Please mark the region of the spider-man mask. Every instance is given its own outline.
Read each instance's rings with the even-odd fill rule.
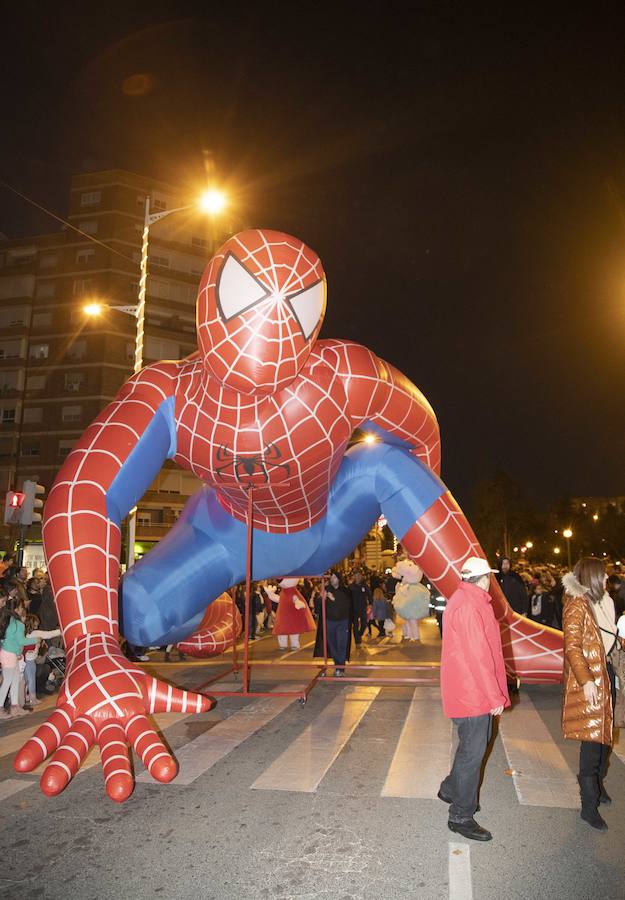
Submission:
[[[224,384],[244,394],[272,393],[285,386],[295,378],[307,359],[322,323],[326,304],[326,280],[319,257],[300,240],[279,232],[264,230],[250,230],[239,233],[226,242],[211,261],[201,281],[197,307],[197,327],[199,347],[209,374]]]

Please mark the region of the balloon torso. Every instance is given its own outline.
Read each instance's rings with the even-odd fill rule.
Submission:
[[[321,356],[323,342],[318,342],[301,371],[288,387],[268,396],[251,397],[226,388],[207,375],[201,360],[180,363],[176,404],[177,450],[175,461],[214,488],[225,508],[238,519],[245,519],[247,507],[246,487],[251,484],[254,489],[254,525],[275,532],[292,532],[308,527],[325,513],[329,486],[336,475],[353,429],[343,385]]]

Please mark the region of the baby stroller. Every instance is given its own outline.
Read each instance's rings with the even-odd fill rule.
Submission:
[[[58,689],[63,681],[65,676],[66,668],[66,657],[64,649],[61,647],[49,646],[46,657],[46,662],[50,668],[50,672],[47,679],[48,686]]]

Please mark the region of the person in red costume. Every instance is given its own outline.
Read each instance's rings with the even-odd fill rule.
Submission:
[[[278,583],[281,589],[278,595],[278,607],[272,633],[277,636],[279,645],[282,650],[286,650],[290,647],[293,651],[300,648],[300,634],[315,630],[316,624],[305,600],[297,588],[299,578],[285,578]]]
[[[186,640],[201,626],[208,604],[245,577],[247,526],[253,528],[253,580],[324,572],[351,552],[382,512],[407,553],[445,596],[454,592],[464,559],[480,552],[478,542],[456,502],[440,479],[439,425],[427,398],[400,372],[363,345],[336,339],[317,340],[326,306],[326,278],[317,254],[296,237],[257,228],[234,236],[223,245],[209,263],[200,283],[197,307],[198,352],[187,359],[150,364],[129,380],[82,436],[63,465],[50,492],[44,514],[43,541],[67,653],[67,673],[56,711],[17,754],[15,769],[27,773],[52,756],[41,781],[43,791],[54,795],[65,788],[94,742],[100,746],[109,796],[122,801],[134,787],[129,757],[119,749],[132,744],[158,781],[173,778],[176,764],[145,716],[164,708],[204,711],[212,701],[164,686],[125,659],[119,649],[118,568],[122,520],[149,487],[165,460],[170,458],[205,482],[166,537],[124,576],[121,607],[123,634],[132,645],[165,645]],[[497,586],[491,588],[510,670],[536,680],[560,680],[562,667],[562,637],[514,615]],[[376,443],[348,447],[355,429],[365,429]],[[212,623],[223,641],[232,641],[232,631]]]

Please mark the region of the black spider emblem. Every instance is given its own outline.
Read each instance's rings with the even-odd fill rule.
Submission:
[[[224,463],[215,469],[216,475],[220,480],[224,480],[225,474],[230,468],[237,481],[241,483],[260,474],[265,483],[269,480],[267,467],[282,468],[287,478],[290,474],[290,464],[277,462],[283,457],[280,450],[274,443],[269,443],[261,453],[245,455],[233,454],[228,445],[222,444],[217,450],[216,457],[217,463]]]

